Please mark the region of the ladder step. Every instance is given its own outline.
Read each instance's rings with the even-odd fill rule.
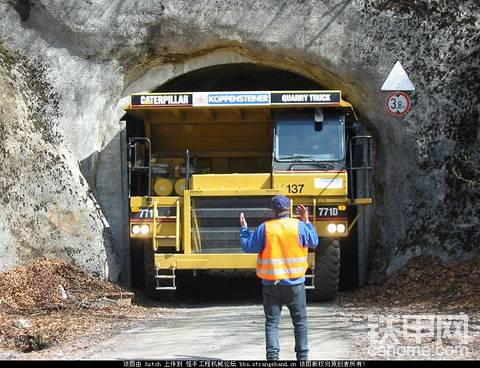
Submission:
[[[156,275],[155,278],[160,279],[173,279],[177,277],[174,275]]]
[[[155,219],[174,219],[177,217],[175,216],[156,216]]]
[[[158,236],[158,235],[154,237],[157,239],[174,239],[177,237],[174,235],[164,235]]]
[[[174,287],[156,287],[156,290],[175,290],[178,288]]]
[[[311,269],[311,273],[307,274],[305,274],[305,280],[310,279],[311,281],[309,284],[305,283],[305,289],[307,289],[311,290],[316,288],[315,285],[315,270],[313,269]]]

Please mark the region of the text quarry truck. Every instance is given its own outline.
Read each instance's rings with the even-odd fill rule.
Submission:
[[[340,264],[339,237],[347,237],[358,216],[349,222],[349,211],[353,206],[370,205],[371,137],[358,134],[359,125],[351,105],[342,99],[340,91],[315,91],[283,91],[154,93],[132,94],[130,103],[125,109],[135,121],[134,131],[142,133],[129,138],[128,147],[130,218],[129,230],[132,254],[144,254],[145,287],[150,290],[163,291],[177,289],[175,270],[255,270],[257,254],[243,254],[239,239],[239,213],[244,212],[251,230],[271,216],[270,204],[272,195],[283,194],[290,197],[292,209],[299,203],[309,207],[310,217],[321,239],[320,246],[308,255],[307,286],[310,299],[320,301],[334,299],[337,293]],[[140,270],[133,269],[134,276]]]

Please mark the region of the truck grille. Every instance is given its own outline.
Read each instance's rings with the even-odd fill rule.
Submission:
[[[245,215],[250,231],[254,231],[259,224],[271,217],[271,196],[255,196],[245,197],[241,197],[197,197],[192,198],[192,208],[191,206],[192,220],[191,226],[192,232],[191,236],[192,242],[192,252],[197,253],[242,253],[239,235],[239,216],[242,211]]]

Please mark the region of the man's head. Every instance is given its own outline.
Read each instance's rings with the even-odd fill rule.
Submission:
[[[285,216],[289,215],[290,209],[290,200],[285,196],[281,195],[277,195],[272,198],[272,211],[274,215],[278,217]]]

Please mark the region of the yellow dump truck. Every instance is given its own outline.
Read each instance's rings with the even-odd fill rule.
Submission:
[[[176,282],[176,270],[255,270],[256,255],[242,253],[239,236],[239,213],[244,212],[251,230],[271,216],[270,204],[272,195],[283,194],[290,198],[292,208],[301,204],[309,207],[311,220],[321,239],[321,244],[308,258],[307,288],[311,299],[321,301],[335,298],[338,286],[340,263],[339,237],[348,237],[355,220],[348,217],[351,207],[371,204],[370,182],[371,162],[371,136],[358,134],[358,123],[352,105],[343,100],[340,91],[242,91],[220,92],[152,93],[133,94],[125,111],[136,120],[128,141],[130,219],[129,228],[131,250],[144,249],[145,287],[158,292],[173,291],[183,286]]]

